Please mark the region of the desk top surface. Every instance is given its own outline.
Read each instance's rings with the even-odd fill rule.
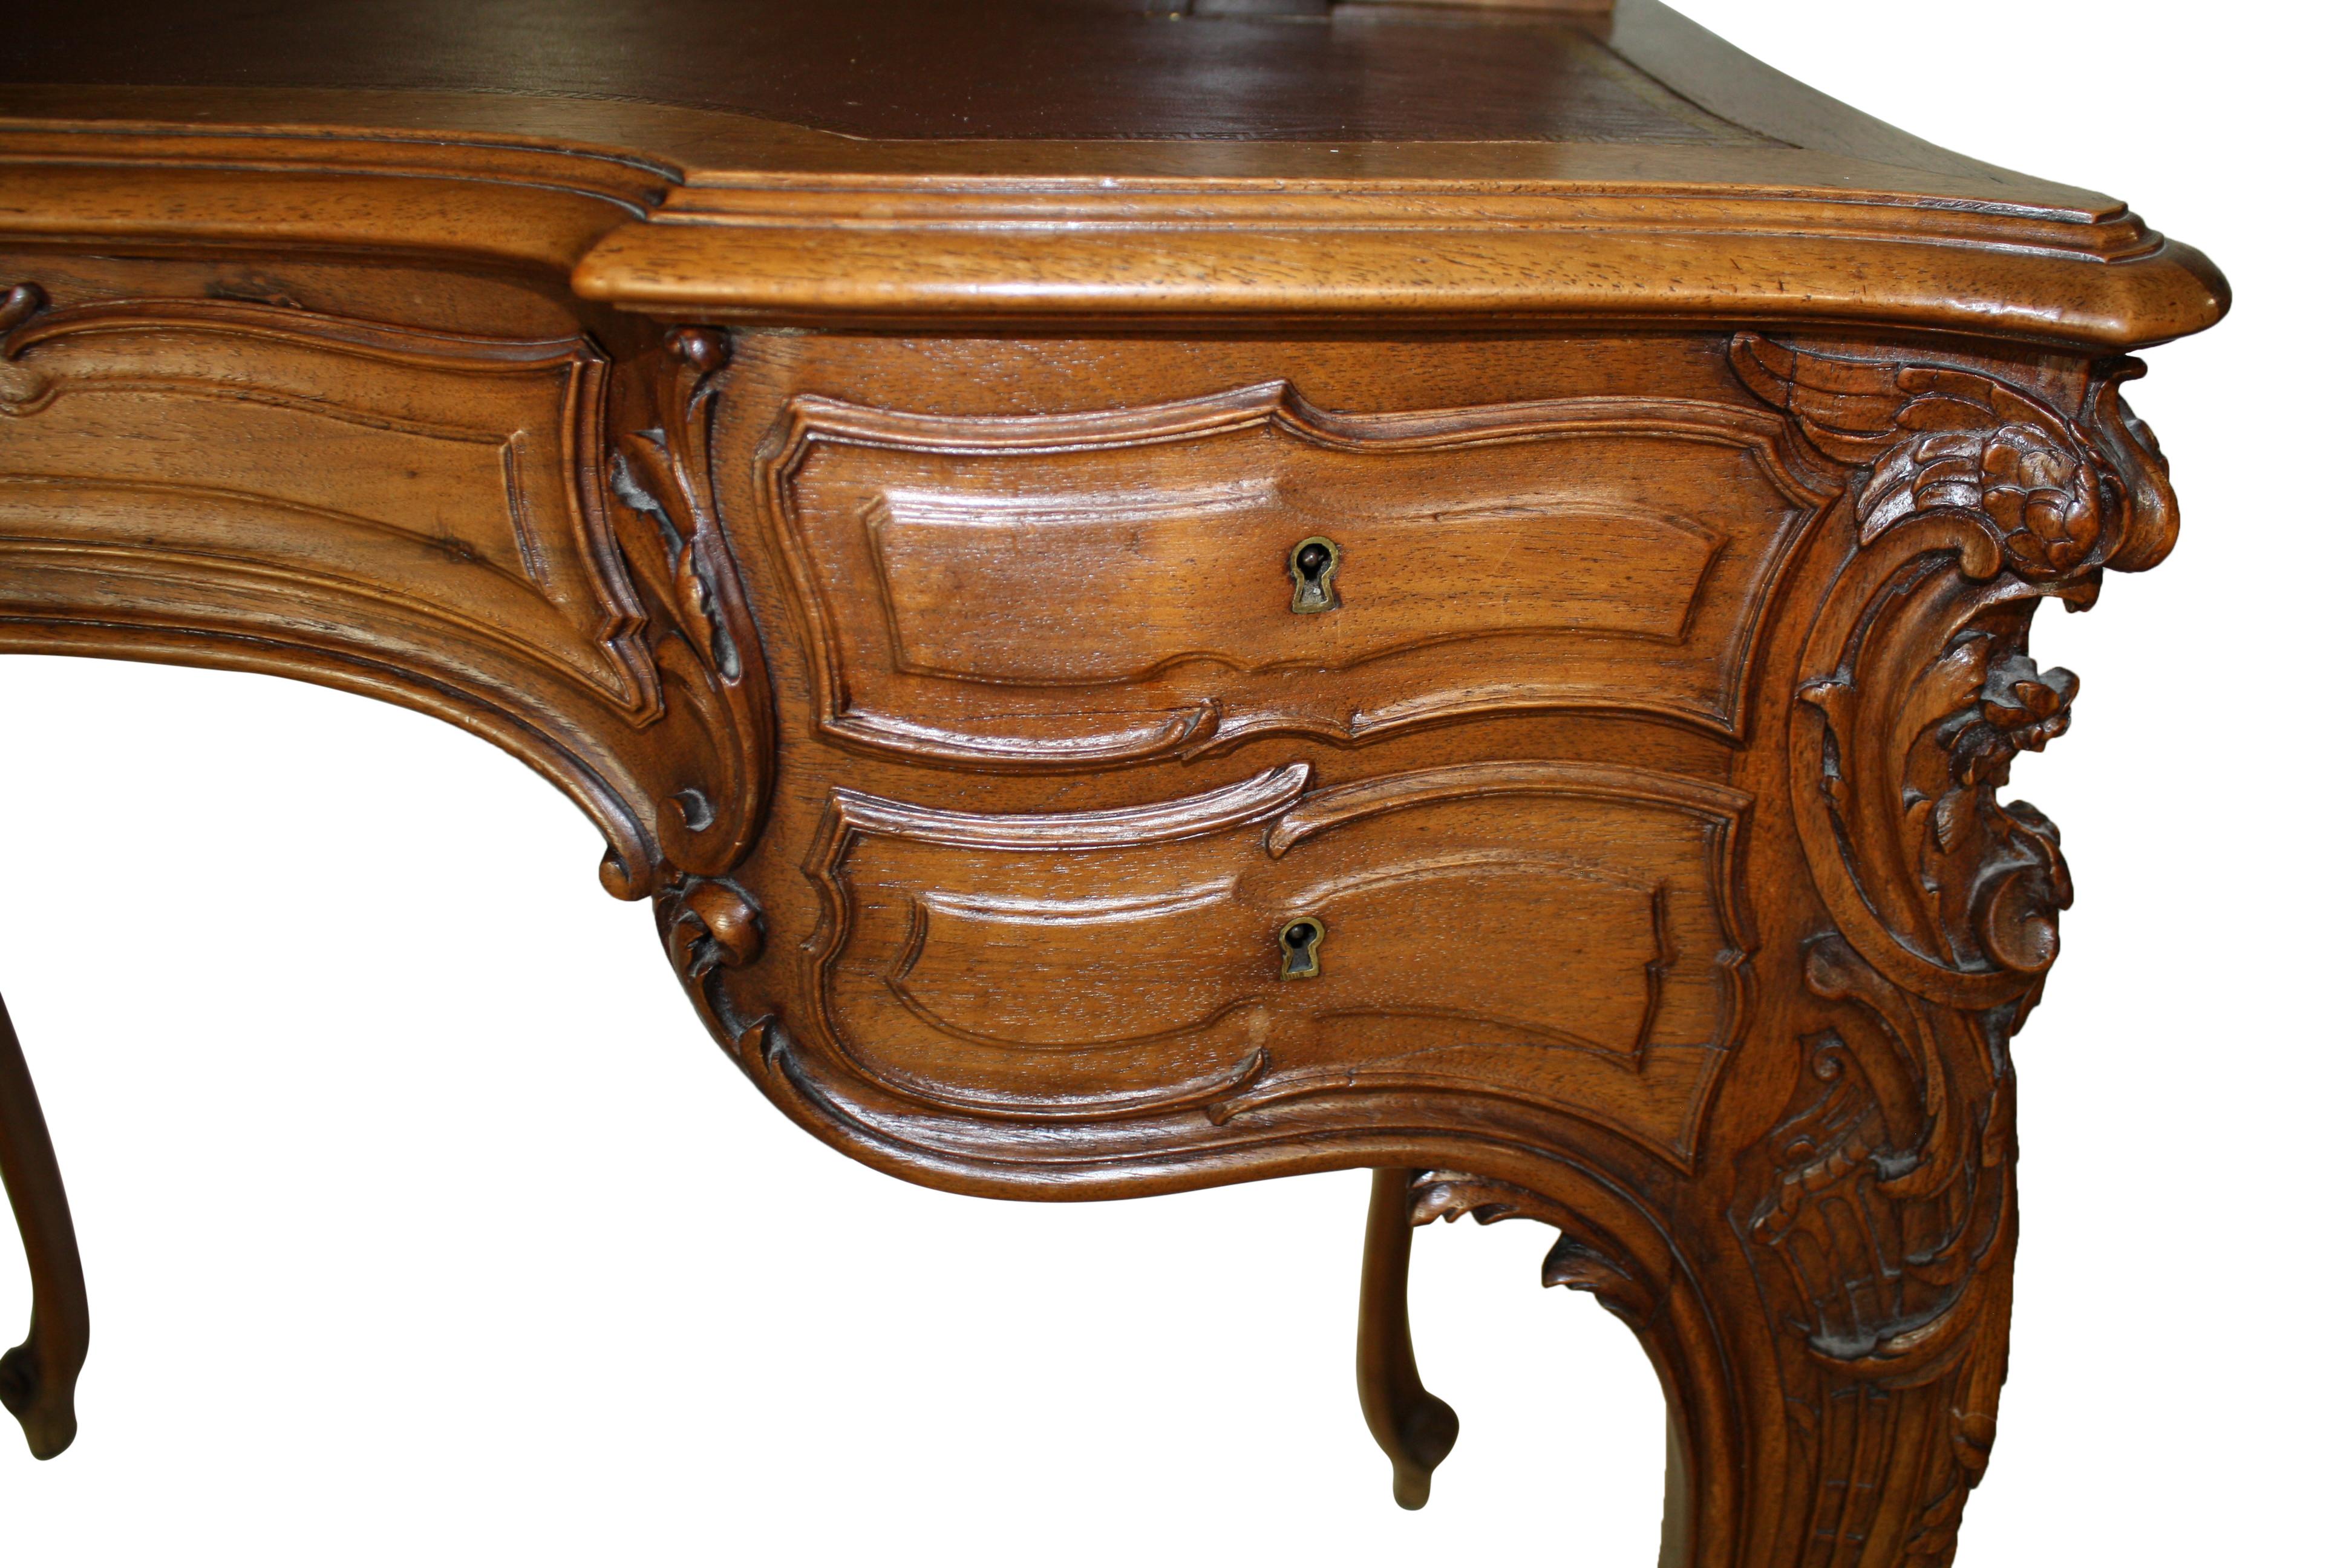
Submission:
[[[1181,0],[664,0],[659,5],[620,0],[220,0],[196,5],[100,0],[37,8],[12,24],[10,80],[152,86],[400,89],[626,100],[726,112],[870,140],[945,139],[1533,142],[1751,146],[1773,142],[1674,95],[1617,58],[1576,19],[1534,12],[1425,12],[1371,5],[1326,15],[1184,15]]]
[[[80,202],[44,163],[334,168],[579,189],[629,212],[571,257],[576,288],[627,307],[784,320],[1086,310],[1126,316],[1559,315],[1711,313],[1747,296],[1795,287],[1828,319],[1907,320],[2114,345],[2160,340],[2218,320],[2227,290],[2200,256],[2157,237],[2116,200],[1968,160],[1854,111],[1747,57],[1653,0],[1591,12],[1277,0],[80,0],[12,16],[0,44],[0,179],[30,195],[0,231],[71,232]],[[1984,270],[1996,256],[2096,263],[2035,278]],[[1763,236],[1844,243],[1846,255],[1762,257]],[[1893,241],[1885,273],[1853,285],[1854,240]],[[1667,278],[1697,252],[1711,280]],[[1535,227],[1554,242],[1521,256]],[[1297,15],[1223,14],[1268,5]]]

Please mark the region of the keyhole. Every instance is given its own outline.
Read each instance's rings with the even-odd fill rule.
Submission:
[[[1289,553],[1288,567],[1295,584],[1291,610],[1297,614],[1317,614],[1338,606],[1335,578],[1339,563],[1339,547],[1328,538],[1315,536],[1298,542]]]
[[[1319,946],[1327,933],[1323,923],[1310,916],[1294,921],[1281,930],[1279,939],[1283,953],[1281,977],[1286,980],[1315,978],[1319,974]]]

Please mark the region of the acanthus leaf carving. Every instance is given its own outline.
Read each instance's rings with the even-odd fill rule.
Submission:
[[[2054,826],[2032,805],[2000,799],[2014,758],[2064,733],[2079,682],[2070,671],[2041,668],[2027,652],[2031,616],[2042,597],[2088,608],[2107,566],[2137,571],[2161,561],[2178,531],[2175,501],[2160,451],[2119,395],[2137,362],[2093,365],[2076,414],[1973,369],[1827,355],[1742,334],[1731,344],[1733,368],[1759,397],[1785,412],[1815,448],[1854,470],[1846,503],[1853,538],[1801,656],[1790,730],[1791,812],[1816,889],[1835,929],[1808,940],[1803,977],[1832,1022],[1803,1041],[1811,1078],[1749,1166],[1749,1203],[1732,1215],[1765,1300],[1788,1326],[1780,1352],[1792,1433],[1812,1482],[1790,1492],[1789,1537],[1824,1544],[1823,1563],[1949,1563],[1966,1497],[1983,1474],[1996,1426],[2016,1237],[2011,1039],[2039,997],[2074,890]]]
[[[1804,1303],[1805,1342],[1817,1359],[1884,1380],[1908,1382],[1937,1373],[1973,1325],[1988,1277],[1982,1266],[2010,1241],[2014,1215],[2010,1171],[2011,1100],[1999,1036],[1982,1020],[1927,1005],[1890,984],[1838,937],[1823,936],[1807,950],[1804,979],[1811,994],[1839,1005],[1845,1026],[1810,1041],[1811,1072],[1820,1087],[1776,1129],[1769,1142],[1777,1179],[1748,1223],[1751,1242],[1770,1252],[1789,1273],[1789,1300]]]
[[[1540,1283],[1589,1292],[1615,1316],[1639,1330],[1654,1321],[1665,1293],[1641,1265],[1620,1255],[1597,1230],[1559,1202],[1519,1186],[1459,1172],[1433,1170],[1412,1173],[1411,1223],[1420,1226],[1443,1219],[1450,1223],[1466,1215],[1483,1226],[1511,1218],[1526,1218],[1554,1226],[1561,1233],[1542,1265]]]
[[[1824,1563],[1862,1564],[1879,1509],[1898,1510],[1903,1564],[1949,1564],[1967,1494],[1982,1477],[1995,1434],[2016,1238],[2012,1084],[2006,1054],[2011,1009],[1978,1015],[1935,1005],[1896,988],[1835,934],[1811,942],[1804,964],[1807,989],[1836,1009],[1836,1026],[1805,1041],[1811,1082],[1765,1142],[1761,1178],[1741,1218],[1741,1238],[1765,1301],[1790,1329],[1782,1348],[1784,1390],[1809,1485],[1791,1490],[1785,1528],[1792,1538],[1837,1542]]]
[[[2069,416],[2043,399],[1974,370],[1832,355],[1742,333],[1731,344],[1731,365],[1756,396],[1788,414],[1812,446],[1835,461],[1867,470],[1854,500],[1861,545],[1867,547],[1894,528],[1937,516],[1958,516],[1973,522],[2012,570],[2035,581],[2091,574],[2104,563],[2136,572],[2160,563],[2177,533],[2177,507],[2162,455],[2119,394],[2121,384],[2144,374],[2142,362],[2124,357],[2093,365],[2079,416]]]
[[[766,941],[765,919],[749,891],[732,880],[688,876],[663,890],[656,900],[656,916],[670,962],[714,1033],[744,1061],[772,1058],[780,1047],[782,1025],[771,1012],[746,1013],[728,983],[730,976],[748,969],[761,955]]]
[[[690,877],[719,877],[738,864],[756,839],[769,805],[774,769],[774,716],[764,661],[719,519],[711,446],[718,377],[729,360],[728,340],[717,330],[682,326],[666,334],[663,363],[651,375],[650,410],[624,402],[624,412],[650,414],[646,420],[627,419],[614,443],[607,479],[627,525],[620,530],[639,581],[658,604],[664,624],[652,636],[666,699],[708,742],[699,751],[709,775],[680,776],[667,792],[656,829],[661,854],[671,868]],[[608,863],[607,883],[626,878]]]
[[[1785,411],[1816,448],[1855,468],[1853,553],[1831,588],[1804,653],[1790,738],[1792,807],[1814,880],[1840,931],[1883,975],[1914,994],[1961,1008],[2030,1005],[2057,951],[2057,915],[2071,900],[2071,883],[2052,823],[2028,805],[2000,800],[2011,760],[2064,732],[2078,682],[2071,671],[2041,671],[2026,651],[2031,612],[2042,596],[2086,608],[2108,563],[2137,570],[2160,560],[2178,526],[2163,459],[2116,390],[2140,368],[2126,360],[2094,367],[2079,417],[1974,370],[1842,358],[1741,335],[1731,345],[1733,366],[1760,398]]]

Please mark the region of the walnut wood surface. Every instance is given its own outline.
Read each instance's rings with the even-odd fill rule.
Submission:
[[[1517,7],[1521,26],[1473,25],[1480,8],[1440,5],[1401,16],[1278,0],[998,0],[985,6],[933,0],[866,0],[852,7],[809,0],[668,0],[656,9],[622,0],[509,0],[489,6],[448,0],[255,0],[193,7],[153,0],[96,0],[88,7],[38,7],[11,25],[11,76],[17,81],[446,90],[633,100],[738,113],[868,140],[1173,138],[1756,142],[1756,134],[1708,115],[1617,62],[1586,33]]]
[[[33,1313],[26,1340],[0,1356],[0,1404],[18,1419],[35,1458],[52,1458],[70,1446],[78,1431],[73,1393],[89,1344],[89,1310],[78,1244],[62,1178],[22,1048],[4,1004],[0,1004],[0,1184],[5,1184],[24,1246],[32,1282]]]
[[[1407,1303],[1412,1235],[1415,1225],[1414,1172],[1391,1169],[1374,1172],[1368,1215],[1359,1321],[1358,1382],[1360,1403],[1369,1426],[1393,1466],[1392,1492],[1399,1506],[1416,1510],[1428,1502],[1433,1469],[1448,1456],[1459,1434],[1459,1419],[1452,1407],[1423,1387],[1412,1349]]]
[[[1946,1563],[1994,1434],[2016,1234],[2011,1041],[2039,998],[2073,889],[2050,821],[2001,794],[2011,759],[2063,733],[2078,682],[2029,655],[2032,612],[2161,561],[2177,526],[2164,461],[2118,390],[2138,367],[2114,351],[2210,325],[2227,300],[2218,275],[2113,203],[1967,163],[1805,94],[1643,0],[1604,16],[1431,16],[1402,7],[1150,20],[1109,5],[1021,8],[1007,27],[1076,30],[1154,90],[1118,95],[1013,82],[930,36],[892,56],[907,94],[856,105],[888,139],[856,142],[823,129],[858,81],[808,66],[921,7],[759,12],[809,49],[770,73],[750,8],[541,5],[533,16],[616,16],[659,47],[567,51],[530,30],[509,91],[466,95],[490,13],[431,6],[396,47],[362,48],[389,11],[204,6],[183,50],[106,32],[134,6],[43,13],[0,121],[0,647],[277,671],[409,704],[500,743],[564,789],[606,834],[605,887],[651,902],[662,944],[704,1019],[748,1077],[801,1126],[880,1169],[960,1192],[1048,1199],[1129,1196],[1307,1171],[1371,1167],[1360,1393],[1409,1507],[1451,1440],[1413,1366],[1402,1295],[1411,1224],[1468,1214],[1557,1226],[1544,1280],[1590,1291],[1641,1337],[1671,1408],[1663,1563],[1716,1568]],[[28,1080],[0,1083],[0,1145],[44,1295],[21,1402],[37,1452],[71,1436],[65,1213]],[[1189,89],[1167,49],[1254,63],[1311,118],[1391,68],[1410,79],[1335,153],[1273,113],[1202,129],[1255,90]],[[1527,140],[1472,144],[1426,101],[1469,80]],[[1602,81],[1674,122],[1596,121]],[[1569,74],[1554,97],[1513,85],[1547,49]],[[986,135],[940,127],[966,101]]]
[[[1625,0],[1609,14],[1381,5],[1297,17],[1143,15],[1109,1],[975,7],[950,0],[782,7],[712,0],[656,9],[609,0],[534,0],[527,6],[244,4],[181,7],[103,2],[11,22],[8,82],[0,83],[0,239],[424,249],[569,267],[579,296],[677,321],[902,326],[934,321],[1107,325],[1574,325],[1744,319],[1820,325],[1865,319],[2114,351],[2210,326],[2228,303],[2219,273],[2109,197],[2017,174],[1935,148],[1782,79],[1650,0]]]

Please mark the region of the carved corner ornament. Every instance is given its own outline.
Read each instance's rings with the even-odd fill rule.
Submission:
[[[297,676],[412,706],[483,735],[539,770],[575,799],[608,838],[603,880],[616,896],[642,898],[679,877],[723,875],[748,850],[768,807],[774,763],[773,706],[765,668],[718,514],[710,422],[728,339],[715,329],[675,329],[658,349],[614,360],[584,333],[519,339],[421,330],[274,302],[155,296],[59,305],[26,281],[0,290],[0,477],[33,476],[0,519],[0,555],[12,592],[0,612],[0,648],[147,658]],[[379,446],[380,467],[224,474],[215,454],[243,439],[298,443],[358,429]],[[109,432],[157,418],[164,415],[144,469],[126,475]],[[267,612],[256,611],[255,583],[269,584]]]
[[[730,357],[728,338],[718,330],[680,326],[665,334],[666,367],[654,380],[649,422],[618,435],[609,453],[608,483],[628,521],[619,531],[643,581],[665,612],[668,635],[655,644],[656,658],[681,714],[706,742],[694,754],[719,765],[708,774],[680,778],[665,800],[657,829],[663,882],[655,899],[656,921],[670,961],[714,1034],[744,1058],[767,1055],[779,1026],[771,1013],[745,1016],[724,980],[757,961],[765,944],[764,916],[748,889],[728,878],[756,843],[772,793],[775,750],[773,706],[757,635],[719,522],[710,444],[719,374]],[[605,885],[618,896],[637,896],[631,868],[608,857],[604,868]]]
[[[2178,514],[2163,457],[2118,392],[2142,367],[2129,359],[2093,364],[2074,413],[1973,370],[1826,355],[1742,334],[1730,349],[1736,372],[1826,456],[1853,468],[1853,544],[1809,635],[1790,719],[1790,800],[1802,850],[1832,928],[1805,938],[1802,975],[1826,1026],[1801,1039],[1807,1081],[1757,1159],[1733,1220],[1765,1304],[1787,1328],[1779,1343],[1793,1459],[1781,1507],[1783,1540],[1824,1542],[1824,1562],[1948,1563],[1967,1494],[1983,1473],[1995,1432],[2016,1237],[2011,1038],[2041,995],[2073,889],[2054,826],[2031,805],[2000,800],[2012,760],[2064,732],[2078,682],[2069,671],[2039,669],[2026,650],[2031,615],[2042,598],[2088,608],[2106,571],[2153,567],[2174,542]]]
[[[772,1013],[747,1015],[724,982],[729,973],[745,969],[759,958],[766,943],[765,918],[746,890],[733,881],[689,877],[666,889],[656,900],[656,916],[670,962],[713,1033],[745,1061],[772,1055],[778,1042],[780,1026]]]
[[[1611,1239],[1591,1226],[1568,1205],[1522,1187],[1459,1172],[1434,1170],[1412,1173],[1411,1223],[1422,1226],[1442,1219],[1451,1223],[1466,1215],[1482,1226],[1515,1218],[1533,1219],[1561,1232],[1542,1265],[1541,1284],[1589,1292],[1609,1310],[1640,1332],[1653,1322],[1667,1292],[1640,1262],[1627,1257]]]
[[[2170,550],[2178,514],[2162,457],[2118,394],[2141,367],[2128,359],[2094,366],[2079,416],[1972,371],[1841,359],[1744,336],[1733,343],[1733,364],[1758,395],[1783,408],[1823,454],[1857,467],[1855,550],[1830,591],[1805,651],[1790,737],[1791,806],[1819,890],[1840,932],[1886,979],[1931,1002],[1977,1012],[2008,1009],[2007,1028],[2022,1021],[2057,951],[2056,915],[2072,899],[2055,828],[2032,807],[1999,801],[2011,759],[2064,732],[2077,682],[2069,671],[2041,672],[2027,653],[2027,626],[2042,597],[2088,608],[2105,568],[2145,570]]]
[[[656,830],[663,868],[672,879],[719,877],[739,865],[755,841],[770,804],[775,757],[773,705],[757,633],[719,521],[711,443],[717,378],[730,354],[727,336],[716,329],[680,327],[665,335],[666,365],[652,377],[652,408],[641,409],[625,395],[620,412],[648,416],[642,424],[629,418],[611,447],[607,478],[624,523],[617,531],[635,577],[663,611],[664,629],[654,644],[654,658],[676,715],[702,742],[686,751],[701,770],[668,782]],[[638,869],[608,858],[604,879],[617,896],[640,896],[646,890]]]

